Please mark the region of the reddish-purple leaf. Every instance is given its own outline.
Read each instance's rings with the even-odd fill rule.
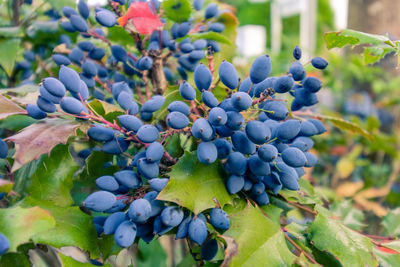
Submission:
[[[69,120],[53,118],[55,119],[47,119],[29,126],[23,129],[15,135],[9,137],[5,140],[11,141],[15,143],[15,154],[14,156],[15,160],[12,169],[13,173],[23,165],[35,159],[37,159],[43,154],[48,154],[52,149],[52,148],[61,143],[66,143],[69,137],[76,135],[76,130],[79,128],[86,128],[84,124]]]

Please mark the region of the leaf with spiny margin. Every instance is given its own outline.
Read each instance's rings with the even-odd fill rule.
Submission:
[[[67,207],[73,204],[73,201],[71,197],[70,192],[73,187],[73,174],[79,167],[70,154],[67,145],[58,145],[49,154],[42,157],[38,163],[38,167],[34,173],[25,184],[25,188],[19,193],[26,194],[38,201],[50,201],[54,206]]]
[[[364,50],[363,56],[364,60],[364,64],[372,64],[377,62],[383,58],[388,54],[396,50],[394,48],[385,46],[386,47],[381,46],[377,46],[375,47],[366,47]]]
[[[55,220],[51,214],[48,211],[36,206],[36,207],[25,208],[18,206],[13,207],[5,209],[0,209],[0,225],[1,233],[6,236],[10,243],[10,252],[16,251],[17,247],[21,244],[25,243],[32,239],[36,235],[46,232],[55,227]]]
[[[296,258],[290,251],[287,245],[283,234],[281,230],[279,221],[273,220],[268,217],[268,210],[265,216],[258,207],[254,207],[249,202],[244,209],[239,211],[235,211],[229,215],[231,224],[230,228],[222,237],[227,236],[233,238],[237,245],[237,253],[232,256],[229,262],[225,262],[231,266],[257,266],[261,263],[265,266],[290,266]]]
[[[396,236],[400,236],[400,208],[395,208],[397,209],[389,210],[389,212],[383,217],[382,222],[382,224],[385,230],[385,234],[390,235]]]
[[[308,230],[310,240],[315,247],[321,251],[325,251],[331,254],[344,266],[358,266],[362,267],[367,266],[377,266],[378,262],[374,255],[373,251],[374,247],[370,239],[352,230],[339,221],[332,218],[330,212],[321,206],[316,206],[318,214]]]
[[[160,193],[157,198],[161,200],[173,202],[178,204],[191,210],[196,214],[197,214],[207,209],[216,207],[215,199],[222,207],[228,203],[232,203],[232,199],[226,189],[223,177],[225,176],[224,171],[220,163],[216,162],[212,164],[206,165],[199,162],[195,153],[185,152],[184,156],[180,158],[177,164],[172,167],[172,170],[169,174],[171,177],[167,185]]]
[[[355,46],[356,45],[363,45],[368,44],[373,45],[364,48],[363,56],[364,58],[364,64],[371,64],[376,62],[383,58],[387,54],[391,52],[395,52],[399,53],[399,49],[394,42],[391,41],[387,36],[371,34],[348,29],[336,32],[330,32],[326,33],[324,37],[326,42],[327,48],[330,49],[337,47],[337,48],[341,48],[347,45]]]
[[[34,206],[39,205],[53,216],[55,221],[55,227],[43,232],[37,234],[32,238],[34,242],[45,244],[58,248],[69,246],[75,246],[90,253],[91,258],[97,258],[100,256],[99,247],[97,240],[97,234],[91,216],[81,211],[79,207],[59,207],[50,202],[40,201],[28,197],[22,201],[22,206]]]
[[[26,110],[25,110],[7,98],[2,95],[0,95],[0,120],[7,118],[9,116],[17,114],[27,114]]]
[[[4,39],[0,39],[0,64],[3,69],[4,69],[8,76],[9,77],[11,77],[14,70],[15,63],[17,58],[18,51],[21,40],[22,39],[16,38],[2,38]]]
[[[382,44],[386,44],[389,46],[395,46],[392,42],[387,36],[371,34],[353,30],[349,29],[339,31],[335,32],[331,32],[325,33],[324,37],[326,41],[327,47],[329,49],[337,47],[341,48],[347,45],[373,44],[376,45]]]
[[[45,119],[39,122],[25,128],[18,133],[5,139],[15,143],[15,152],[14,156],[15,160],[12,169],[13,172],[32,160],[37,159],[43,154],[47,154],[57,145],[63,143],[65,144],[71,136],[75,136],[78,128],[84,131],[86,131],[88,124],[84,122],[80,122],[64,119],[53,118],[49,119]]]
[[[357,124],[349,121],[347,121],[339,117],[336,117],[324,115],[316,115],[317,118],[324,121],[328,121],[332,122],[335,126],[342,130],[351,131],[349,132],[360,134],[367,138],[371,140],[374,139],[374,135],[362,128]]]
[[[162,2],[162,7],[165,12],[166,17],[171,20],[179,23],[187,21],[190,18],[192,10],[191,4],[189,0],[166,0]]]

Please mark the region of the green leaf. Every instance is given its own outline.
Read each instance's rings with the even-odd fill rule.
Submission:
[[[90,102],[90,106],[94,108],[96,112],[100,114],[100,115],[104,115],[109,113],[118,111],[119,112],[123,112],[124,114],[124,110],[122,109],[117,105],[112,104],[96,99]]]
[[[76,246],[85,251],[90,253],[91,258],[97,258],[100,256],[98,243],[97,242],[97,234],[91,216],[84,213],[77,207],[60,207],[52,206],[51,203],[46,203],[40,202],[41,206],[45,209],[49,211],[54,218],[56,223],[55,227],[42,232],[36,235],[32,239],[36,242],[46,244],[59,248],[69,246]],[[39,202],[28,198],[24,203],[25,205]]]
[[[217,42],[226,44],[231,45],[232,43],[229,39],[222,34],[221,33],[213,32],[207,32],[203,33],[198,33],[190,34],[190,39],[193,41],[200,39],[213,40],[217,41]]]
[[[336,47],[340,48],[349,45],[358,45],[369,44],[373,46],[365,47],[363,55],[364,55],[364,64],[371,64],[376,62],[383,58],[387,53],[399,51],[395,44],[386,36],[370,34],[362,32],[347,29],[342,31],[334,32],[330,32],[325,34],[325,39],[328,49],[334,48]]]
[[[137,260],[137,266],[144,267],[148,267],[157,266],[159,267],[166,266],[167,256],[167,255],[162,246],[161,246],[159,241],[155,239],[148,244],[142,240],[139,240],[138,247],[138,253],[136,258]]]
[[[52,7],[58,9],[56,10],[61,11],[63,6],[69,6],[75,8],[76,6],[76,1],[72,0],[47,0],[47,1]]]
[[[65,255],[61,253],[58,253],[58,256],[60,259],[62,266],[69,267],[93,267],[94,265],[88,262],[82,262],[78,261],[71,257]],[[103,266],[110,266],[112,265],[106,264]]]
[[[298,183],[299,181],[300,190],[295,191],[291,190],[287,190],[285,189],[280,191],[279,194],[281,196],[285,199],[289,201],[293,201],[298,202],[302,204],[316,204],[316,203],[320,204],[322,203],[321,199],[317,196],[312,186],[307,180],[303,179],[299,179]]]
[[[356,232],[348,228],[339,221],[332,219],[328,211],[320,206],[318,206],[318,214],[308,230],[310,240],[316,248],[322,251],[326,251],[333,255],[344,266],[377,266],[378,263],[373,254],[373,245],[371,240]]]
[[[354,208],[350,200],[345,200],[341,202],[340,203],[336,202],[331,206],[330,210],[338,217],[339,217],[343,224],[350,228],[354,230],[360,230],[367,225],[363,224],[363,220],[366,218],[365,217],[362,211],[358,209]]]
[[[180,158],[177,164],[172,167],[172,171],[169,174],[171,178],[164,190],[160,192],[158,199],[174,202],[181,206],[188,208],[197,214],[205,210],[216,206],[215,199],[223,207],[226,203],[231,203],[232,199],[226,189],[223,178],[225,176],[224,171],[220,163],[215,163],[208,165],[203,164],[199,162],[195,153],[185,152],[184,156]]]
[[[54,118],[50,119],[45,119],[28,127],[25,128],[15,135],[9,137],[6,139],[15,143],[15,149],[16,151],[14,156],[15,160],[12,169],[13,172],[25,164],[35,159],[37,159],[43,154],[47,154],[57,145],[61,143],[66,143],[71,136],[75,136],[77,128],[84,129],[89,125],[85,122],[79,122],[66,119]]]
[[[387,267],[400,266],[400,254],[394,254],[386,253],[376,248],[374,250],[374,254],[375,254],[379,261],[379,266],[383,267]]]
[[[19,253],[8,253],[6,254],[1,256],[0,259],[0,266],[6,266],[25,267],[30,267],[32,266],[30,262],[27,254]]]
[[[10,77],[11,77],[13,72],[15,63],[17,58],[18,51],[21,39],[13,38],[11,39],[1,39],[0,42],[0,64],[7,74],[9,78]]]
[[[38,85],[30,84],[26,84],[21,86],[13,88],[7,88],[1,89],[0,94],[11,93],[17,93],[15,94],[22,93],[36,92],[39,90],[39,86]]]
[[[225,232],[223,237],[227,236],[233,238],[237,245],[237,253],[231,253],[233,256],[230,262],[225,262],[232,266],[259,266],[261,262],[265,266],[290,266],[295,259],[295,256],[289,251],[283,234],[280,229],[280,224],[263,215],[258,207],[254,207],[249,204],[243,210],[230,214],[231,225],[229,230]]]
[[[38,201],[50,201],[54,206],[66,207],[72,205],[73,201],[71,197],[70,192],[73,186],[73,180],[72,178],[74,173],[79,167],[70,154],[67,145],[59,145],[52,150],[50,154],[42,157],[37,170],[29,179],[29,181],[22,193],[26,194]]]
[[[7,118],[9,116],[17,114],[26,114],[27,112],[22,108],[13,102],[9,99],[2,95],[0,95],[0,120]]]
[[[2,179],[0,179],[0,192],[3,193],[3,192],[7,193],[11,191],[14,184],[14,183],[8,180]]]
[[[16,249],[19,245],[27,242],[33,237],[39,234],[44,233],[48,231],[55,226],[55,221],[48,211],[38,207],[24,208],[17,206],[16,207],[4,209],[0,209],[0,228],[2,233],[6,236],[10,243],[10,252],[16,251]]]
[[[17,37],[21,37],[23,36],[23,32],[21,28],[22,27],[16,26],[14,27],[0,27],[0,37],[4,38]]]
[[[28,116],[22,115],[11,115],[0,122],[0,128],[10,130],[14,132],[17,132],[30,125],[36,122],[36,120]]]
[[[400,208],[397,208],[393,210],[389,210],[389,211],[382,219],[382,224],[385,230],[385,234],[390,235],[396,236],[400,236]]]
[[[110,41],[113,42],[117,43],[122,46],[127,47],[133,44],[133,40],[131,35],[122,27],[116,27],[118,26],[114,27],[108,28],[108,32],[107,36]]]
[[[58,21],[36,21],[28,27],[27,32],[27,33],[30,38],[40,38],[43,36],[40,36],[41,33],[49,35],[52,34],[56,34],[59,29],[59,25]]]
[[[165,99],[165,100],[162,107],[154,113],[155,117],[155,118],[160,119],[164,119],[164,118],[168,113],[168,105],[174,101],[181,101],[185,100],[180,96],[179,90],[179,86],[177,85],[172,85],[174,86],[169,86],[163,95]]]
[[[162,7],[165,12],[166,17],[171,20],[175,22],[182,22],[186,21],[190,18],[192,10],[191,4],[189,0],[166,0],[162,2]]]
[[[347,121],[341,118],[337,117],[322,115],[318,115],[317,117],[322,120],[331,122],[337,127],[342,130],[346,130],[351,132],[360,134],[367,138],[371,140],[375,137],[370,133],[355,123]]]
[[[366,47],[364,50],[363,56],[364,60],[364,64],[372,64],[377,62],[386,56],[387,54],[395,51],[395,49],[391,47],[375,46],[377,47]]]
[[[373,44],[377,45],[382,44],[387,44],[391,46],[395,46],[394,45],[387,36],[378,35],[361,32],[349,29],[346,29],[341,31],[335,32],[330,32],[326,33],[324,37],[326,41],[328,50],[335,47],[341,48],[347,45]]]

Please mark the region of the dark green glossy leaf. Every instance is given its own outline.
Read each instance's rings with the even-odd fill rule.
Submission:
[[[165,189],[159,194],[158,199],[174,202],[181,206],[185,207],[191,210],[196,214],[202,211],[217,206],[216,201],[222,206],[228,203],[231,203],[232,199],[226,189],[223,178],[225,176],[224,171],[220,163],[215,163],[208,165],[203,164],[199,162],[195,153],[191,153],[185,152],[184,156],[180,158],[177,164],[172,167],[172,170],[169,174],[171,178]]]

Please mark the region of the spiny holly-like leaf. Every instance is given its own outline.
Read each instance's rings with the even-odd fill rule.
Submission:
[[[327,210],[320,206],[317,206],[318,214],[308,230],[310,240],[315,247],[322,251],[326,251],[333,255],[343,266],[358,266],[362,267],[367,266],[377,266],[378,262],[373,253],[373,245],[370,239],[348,228],[339,221],[332,218]]]
[[[230,216],[231,224],[230,229],[223,235],[233,238],[237,244],[237,254],[233,255],[229,263],[229,266],[259,266],[261,262],[265,266],[289,266],[292,264],[296,257],[292,254],[287,246],[283,233],[281,232],[279,222],[266,217],[259,208],[248,204],[243,210],[234,212]]]
[[[0,40],[0,64],[3,69],[4,69],[8,76],[9,77],[11,77],[17,57],[19,45],[21,40],[18,38],[4,38]]]
[[[192,9],[191,4],[189,0],[164,0],[162,4],[163,9],[167,18],[173,21],[178,22],[182,22],[186,21],[190,18]]]
[[[387,36],[378,35],[366,33],[349,29],[345,29],[337,32],[329,32],[324,35],[327,45],[328,49],[336,47],[340,48],[349,45],[372,44],[378,45],[381,44],[387,44],[391,46],[394,45]]]
[[[389,212],[384,216],[382,220],[382,224],[385,230],[386,235],[400,236],[400,208],[397,208],[393,210],[389,210]]]
[[[372,64],[376,62],[377,62],[384,57],[389,53],[395,51],[394,48],[385,46],[378,46],[374,47],[366,47],[364,50],[363,56],[364,60],[364,64]]]
[[[360,134],[367,138],[371,140],[375,137],[370,133],[355,123],[347,121],[341,118],[337,117],[322,115],[317,115],[318,118],[325,121],[329,121],[331,122],[337,127],[342,130],[346,130],[351,132]]]
[[[14,156],[15,160],[12,169],[13,172],[18,169],[23,165],[35,159],[38,159],[40,155],[49,153],[52,149],[52,148],[61,143],[66,143],[69,137],[74,136],[78,128],[85,129],[86,125],[82,123],[64,119],[53,118],[51,119],[46,119],[42,121],[25,128],[15,135],[14,135],[6,139],[15,143],[15,154]]]
[[[25,114],[27,113],[24,109],[20,107],[16,104],[2,95],[0,95],[0,120],[3,119],[7,118],[9,116],[17,114]]]
[[[231,45],[232,43],[229,39],[220,33],[214,32],[207,32],[203,33],[198,33],[192,34],[190,35],[190,39],[194,41],[200,39],[214,40],[220,43]]]
[[[170,177],[170,181],[164,190],[159,194],[158,199],[174,202],[181,206],[185,207],[191,210],[196,214],[204,210],[211,208],[216,207],[216,201],[223,207],[226,203],[231,203],[231,198],[226,189],[223,179],[224,176],[222,166],[218,163],[214,163],[209,165],[205,165],[199,162],[195,153],[191,153],[185,152],[184,156],[179,160],[177,164],[172,167],[172,171],[169,173]]]
[[[73,180],[72,178],[74,173],[79,167],[68,151],[68,145],[59,145],[52,150],[49,155],[42,157],[38,166],[34,174],[30,177],[24,189],[21,193],[23,194],[27,194],[38,201],[50,201],[56,206],[66,207],[72,205],[73,201],[71,197],[70,192],[73,186]]]
[[[16,248],[21,244],[28,242],[33,236],[46,232],[55,226],[55,221],[49,212],[39,207],[23,208],[19,206],[14,207],[6,209],[0,209],[0,226],[1,232],[6,236],[10,243],[10,251],[16,251]]]
[[[364,57],[364,63],[367,64],[375,63],[384,57],[387,53],[398,51],[395,44],[387,36],[370,34],[348,29],[336,32],[329,32],[324,35],[328,50],[329,49],[337,47],[340,48],[349,45],[354,46],[356,45],[369,44],[374,46],[365,47],[363,55]]]
[[[118,19],[118,23],[123,27],[128,27],[129,31],[137,32],[141,34],[151,34],[157,29],[165,25],[161,21],[159,17],[152,12],[147,2],[133,2],[130,6],[126,14]],[[127,22],[133,22],[131,24]]]
[[[29,197],[24,200],[23,205],[26,206],[30,206],[40,204],[42,208],[46,210],[54,217],[55,223],[55,227],[52,228],[37,234],[32,238],[34,242],[46,244],[59,248],[69,246],[75,246],[90,253],[91,258],[98,258],[100,255],[97,240],[97,234],[93,224],[91,216],[83,212],[77,207],[60,207],[54,206],[51,202],[37,201]]]

